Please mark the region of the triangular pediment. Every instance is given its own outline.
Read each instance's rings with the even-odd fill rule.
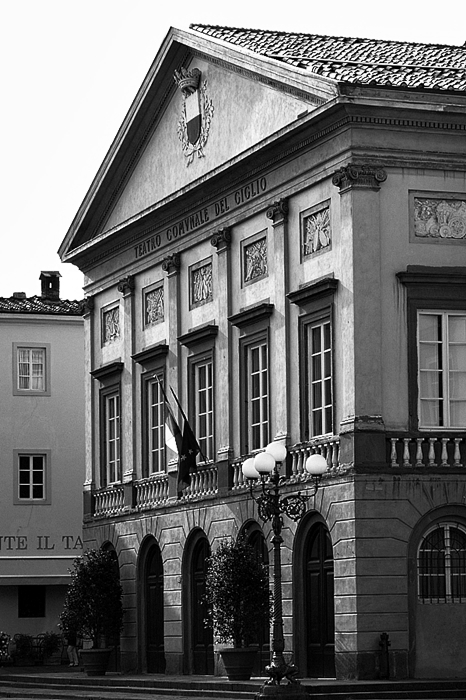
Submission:
[[[320,80],[266,58],[253,55],[245,49],[233,49],[221,42],[188,32],[171,29],[111,148],[59,252],[66,259],[67,253],[88,242],[116,231],[149,212],[175,194],[205,180],[209,175],[294,123],[304,113],[314,110],[337,94],[337,87],[328,80]],[[187,77],[188,85],[178,79]]]

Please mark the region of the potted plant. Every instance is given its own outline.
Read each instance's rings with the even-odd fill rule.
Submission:
[[[42,647],[44,664],[52,665],[59,665],[61,662],[61,654],[62,636],[52,631],[46,632],[42,635]]]
[[[35,665],[37,660],[34,647],[34,640],[31,634],[20,633],[14,635],[13,639],[14,647],[13,655],[15,664],[21,666],[31,666]]]
[[[218,643],[231,645],[219,650],[229,680],[250,680],[253,666],[258,647],[253,645],[257,640],[256,633],[265,620],[270,621],[271,597],[267,567],[260,561],[254,548],[242,539],[235,542],[225,540],[207,560],[206,591],[206,601],[208,609],[207,621],[212,627]]]
[[[73,630],[78,636],[90,640],[91,648],[81,650],[81,660],[88,675],[104,675],[114,643],[122,628],[123,617],[122,590],[119,580],[118,569],[113,552],[101,550],[89,550],[75,560],[71,571],[72,581],[67,590],[63,611],[60,616],[61,626],[65,635]]]

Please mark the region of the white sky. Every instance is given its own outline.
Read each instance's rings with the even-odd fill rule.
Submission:
[[[1,241],[0,296],[8,297],[18,290],[30,296],[40,293],[40,270],[59,270],[61,274],[61,298],[82,298],[82,273],[70,264],[62,265],[56,252],[170,26],[185,29],[192,23],[199,23],[333,35],[353,36],[460,45],[466,43],[463,0],[451,0],[438,8],[419,0],[330,0],[318,2],[306,0],[191,0],[0,0],[0,89],[3,96],[0,118],[1,173],[0,190]]]

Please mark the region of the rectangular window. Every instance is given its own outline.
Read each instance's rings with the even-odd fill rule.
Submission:
[[[305,329],[306,382],[307,392],[306,401],[308,409],[308,432],[310,438],[333,432],[332,362],[331,333],[330,319],[326,318],[306,324]]]
[[[245,346],[246,405],[247,411],[246,419],[248,440],[248,452],[266,447],[269,440],[269,387],[268,364],[268,345],[265,337]]]
[[[452,311],[433,311],[423,310],[418,312],[418,384],[420,428],[428,429],[433,427],[454,428],[466,428],[466,314]]]
[[[146,381],[147,441],[147,453],[148,475],[164,471],[165,461],[165,442],[164,435],[165,423],[164,419],[165,411],[163,392],[160,383],[156,378]]]
[[[18,497],[19,501],[44,501],[46,494],[46,457],[42,454],[19,454],[18,459]]]
[[[45,344],[41,345],[32,343],[27,345],[22,345],[14,342],[13,347],[13,395],[50,395],[49,384],[49,356],[50,348],[49,344]]]
[[[46,587],[43,585],[20,585],[18,588],[18,618],[32,618],[45,617],[46,613]]]
[[[193,366],[195,414],[194,431],[198,442],[203,454],[201,455],[200,460],[204,457],[208,460],[214,459],[213,410],[213,368],[212,357],[196,362]]]
[[[120,444],[120,394],[117,392],[104,395],[104,437],[105,463],[107,484],[115,483],[121,481]]]

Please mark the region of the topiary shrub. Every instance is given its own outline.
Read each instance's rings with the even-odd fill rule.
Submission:
[[[206,598],[208,609],[207,623],[212,626],[217,639],[221,643],[230,643],[236,648],[249,646],[255,642],[257,629],[263,624],[264,620],[270,621],[271,597],[267,567],[260,561],[254,548],[243,540],[222,542],[216,551],[207,559]]]
[[[63,611],[60,616],[61,626],[65,634],[73,630],[78,636],[92,639],[92,648],[106,647],[106,640],[110,640],[118,636],[122,628],[123,619],[122,590],[119,580],[118,572],[114,556],[111,552],[100,550],[89,550],[74,560],[71,572],[72,581],[67,590]]]

